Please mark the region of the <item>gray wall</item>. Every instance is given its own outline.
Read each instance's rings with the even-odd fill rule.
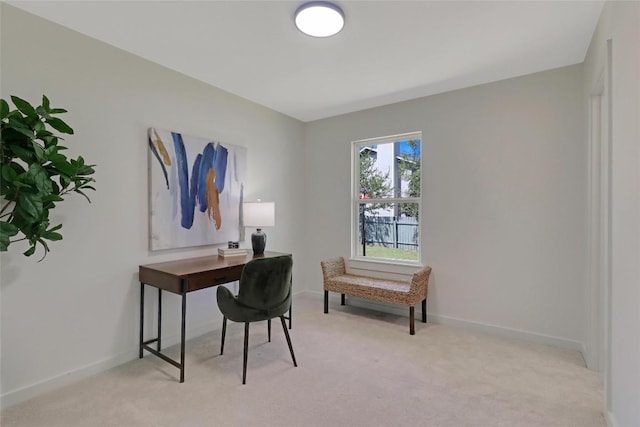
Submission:
[[[433,267],[428,304],[429,312],[441,320],[463,321],[484,328],[509,332],[581,350],[584,334],[583,321],[585,253],[586,146],[582,88],[582,65],[577,65],[308,123],[306,134],[307,208],[305,216],[311,231],[305,262],[306,282],[312,290],[321,291],[320,259],[350,255],[350,141],[415,131],[423,131],[423,164],[422,261]]]
[[[423,262],[434,267],[428,310],[439,318],[576,348],[584,342],[587,153],[586,136],[586,96],[604,63],[603,45],[613,37],[613,224],[612,377],[609,419],[613,426],[630,427],[640,419],[637,385],[640,380],[640,272],[640,231],[639,74],[639,3],[607,3],[584,66],[578,65],[305,124],[1,4],[2,98],[15,93],[36,103],[45,92],[55,105],[71,110],[67,117],[77,134],[67,139],[72,152],[98,164],[97,189],[91,205],[72,197],[54,213],[54,220],[62,221],[64,238],[41,264],[14,251],[1,255],[1,392],[4,405],[136,357],[138,301],[137,264],[207,254],[210,248],[150,253],[147,249],[147,178],[146,127],[157,126],[247,146],[249,155],[248,197],[276,201],[277,226],[269,233],[269,248],[294,252],[297,287],[317,292],[321,291],[320,259],[349,253],[350,141],[417,130],[424,134]],[[206,291],[188,298],[190,334],[195,335],[220,326],[213,293]],[[177,318],[177,301],[165,300],[166,319]],[[166,322],[167,342],[176,341],[178,323]],[[261,164],[269,164],[269,173],[262,173]]]
[[[90,205],[80,197],[71,197],[54,212],[53,220],[63,222],[63,241],[51,244],[52,252],[39,264],[38,257],[24,258],[18,245],[2,255],[1,357],[2,361],[1,385],[4,405],[26,397],[31,394],[133,358],[137,355],[139,298],[138,265],[183,257],[210,254],[211,247],[149,253],[148,249],[147,164],[146,128],[154,126],[247,147],[249,171],[245,195],[248,200],[259,198],[276,202],[277,226],[266,231],[269,235],[268,249],[294,252],[294,260],[300,254],[303,218],[297,212],[304,188],[303,151],[304,124],[285,116],[10,7],[1,4],[2,99],[14,94],[38,104],[44,92],[55,105],[70,110],[65,118],[76,132],[66,140],[71,152],[97,164],[96,188]],[[188,332],[193,335],[221,326],[214,290],[193,293],[188,299]],[[176,341],[179,331],[178,297],[164,298],[166,345]],[[155,292],[149,299],[149,307],[155,307]]]

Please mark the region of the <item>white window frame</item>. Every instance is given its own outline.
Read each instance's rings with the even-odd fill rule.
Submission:
[[[400,134],[352,141],[351,196],[351,260],[385,264],[417,266],[422,266],[421,218],[423,217],[422,200],[423,191],[422,142],[422,132],[419,131]],[[378,145],[412,139],[416,139],[420,140],[421,165],[420,172],[420,197],[393,197],[385,198],[363,199],[359,199],[360,183],[360,150],[361,146]],[[417,240],[418,244],[417,251],[418,255],[416,261],[387,258],[382,258],[359,255],[358,250],[360,242],[358,241],[360,205],[364,203],[417,203],[419,215],[418,220],[418,235]]]

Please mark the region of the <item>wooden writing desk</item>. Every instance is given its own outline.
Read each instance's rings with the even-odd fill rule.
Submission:
[[[289,254],[273,252],[266,252],[262,255],[255,256],[251,253],[245,256],[220,257],[216,255],[143,265],[139,265],[139,280],[141,285],[139,358],[143,358],[143,350],[146,350],[180,369],[180,383],[184,382],[185,329],[186,309],[186,297],[187,293],[239,280],[245,264],[253,259],[275,257]],[[162,295],[163,290],[182,296],[180,362],[175,361],[161,352]],[[157,337],[149,340],[144,341],[144,290],[146,284],[158,289],[158,322]],[[291,328],[291,308],[289,314],[289,328]],[[156,348],[149,347],[151,343],[156,343]]]

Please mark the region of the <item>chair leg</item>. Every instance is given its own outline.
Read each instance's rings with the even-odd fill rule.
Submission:
[[[409,317],[410,325],[409,323],[410,329],[410,335],[415,335],[415,308],[416,307],[412,306],[408,309],[410,310]]]
[[[325,314],[328,313],[328,296],[329,294],[327,290],[325,290],[324,293],[324,312]]]
[[[243,366],[243,384],[246,384],[247,358],[248,360],[248,349],[249,327],[249,322],[245,323],[244,341],[244,345]]]
[[[289,348],[293,361],[295,367],[297,367],[297,364],[292,346],[291,340],[287,329],[285,321],[284,316],[280,316],[280,317],[285,335]]]
[[[271,319],[269,319],[267,320],[268,332],[268,342],[271,342]]]
[[[224,354],[223,353],[225,340],[227,321],[227,318],[223,316],[222,334],[221,338],[221,342],[220,355]]]
[[[343,292],[341,295],[341,305],[344,306],[345,304],[345,295]]]
[[[422,321],[423,323],[427,323],[427,312],[426,301],[426,297],[423,301],[422,299]]]

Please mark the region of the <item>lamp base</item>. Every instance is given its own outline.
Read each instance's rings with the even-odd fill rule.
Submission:
[[[266,234],[261,231],[261,229],[257,229],[256,232],[252,233],[251,237],[252,247],[254,255],[263,255],[266,244]]]

